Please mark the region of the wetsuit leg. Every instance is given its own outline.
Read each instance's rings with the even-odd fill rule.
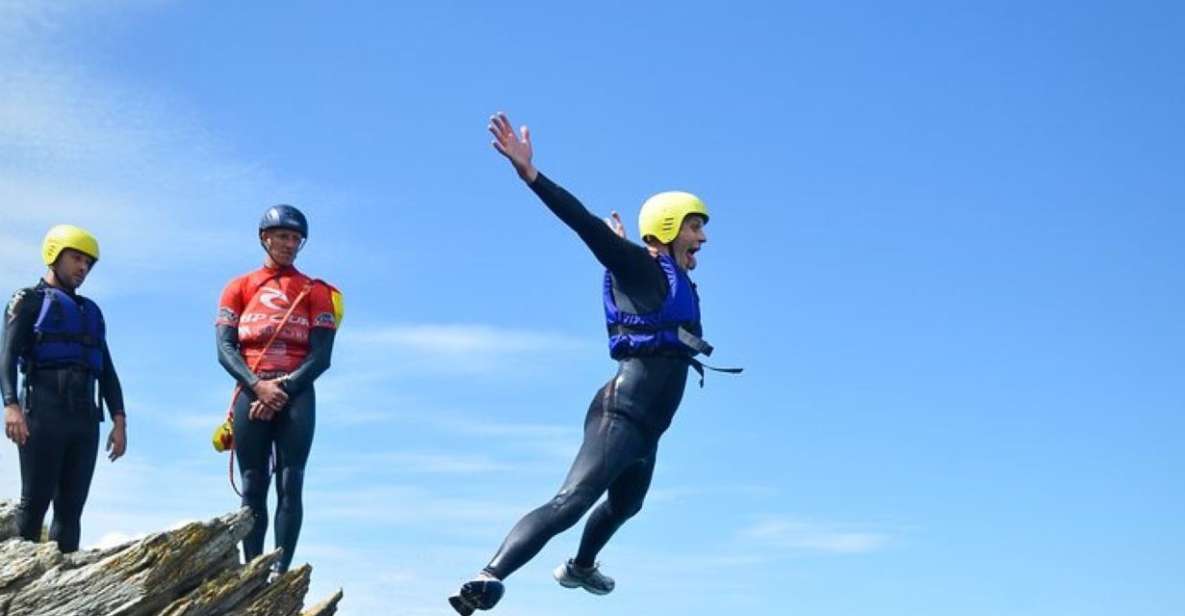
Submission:
[[[268,527],[267,495],[270,479],[270,470],[269,466],[273,442],[275,421],[249,420],[249,410],[254,397],[244,391],[236,398],[233,421],[235,454],[240,468],[242,483],[242,505],[250,508],[253,518],[252,530],[243,541],[244,562],[249,562],[262,553],[264,541]]]
[[[63,462],[62,452],[66,441],[62,425],[62,410],[38,398],[35,405],[35,412],[25,415],[30,434],[24,446],[19,448],[19,454],[22,485],[20,505],[17,518],[20,535],[29,541],[39,541],[45,515],[57,489]]]
[[[315,393],[311,384],[290,400],[289,406],[275,418],[276,428],[276,471],[277,509],[275,519],[275,546],[283,549],[283,555],[278,565],[278,571],[287,571],[292,560],[300,532],[303,518],[302,491],[304,474],[315,431]]]
[[[621,525],[640,511],[649,488],[655,467],[655,456],[652,455],[635,463],[618,477],[609,487],[608,496],[593,512],[586,523],[579,550],[574,560],[576,566],[591,567],[595,565],[597,555]]]
[[[649,439],[633,421],[605,411],[605,396],[611,385],[605,385],[594,398],[586,417],[584,441],[561,489],[551,501],[528,514],[517,523],[485,570],[499,579],[504,579],[535,556],[552,537],[576,524],[626,468],[630,467],[647,453]]]
[[[61,453],[62,465],[56,493],[53,500],[54,513],[49,535],[50,539],[57,542],[61,552],[67,553],[79,550],[82,512],[87,499],[95,467],[98,450],[99,426],[94,410],[87,408],[76,408],[69,411],[69,416],[64,420],[65,434],[64,448]]]

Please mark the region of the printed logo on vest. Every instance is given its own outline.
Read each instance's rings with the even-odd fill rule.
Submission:
[[[290,300],[282,290],[276,289],[269,289],[262,292],[260,296],[260,303],[274,310],[282,310],[287,308],[290,304]],[[281,301],[283,305],[276,305],[277,300]]]
[[[217,322],[220,324],[233,325],[237,325],[240,316],[232,309],[228,307],[221,307],[218,312],[218,317]]]

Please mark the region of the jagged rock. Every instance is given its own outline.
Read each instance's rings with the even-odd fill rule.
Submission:
[[[156,534],[112,548],[61,555],[53,543],[34,543],[15,538],[0,542],[0,616],[151,616],[214,616],[228,614],[248,616],[298,616],[308,589],[311,570],[308,564],[267,583],[270,566],[279,559],[279,551],[261,556],[245,566],[238,565],[237,545],[250,530],[252,517],[246,509],[204,522],[189,524],[176,530]],[[334,613],[342,591],[337,594],[305,614],[328,616]],[[11,516],[11,506],[0,501],[0,529],[4,528]]]
[[[227,613],[234,616],[298,616],[303,604],[303,598],[308,589],[311,571],[311,567],[307,564],[297,569],[287,572],[272,582],[258,594],[248,599]]]
[[[16,522],[16,504],[4,501],[0,501],[0,542],[18,535],[18,528]]]
[[[335,616],[338,604],[344,596],[343,590],[339,589],[333,596],[317,604],[303,612],[300,616]]]
[[[238,605],[265,585],[272,564],[279,560],[281,552],[278,550],[255,559],[246,566],[238,569],[228,569],[213,578],[209,579],[196,590],[177,600],[160,612],[161,616],[202,616],[225,613],[232,608]]]

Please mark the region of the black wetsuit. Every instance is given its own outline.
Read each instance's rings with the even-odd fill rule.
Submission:
[[[501,580],[532,559],[553,536],[575,525],[606,491],[609,497],[595,509],[588,519],[575,561],[578,566],[593,566],[597,554],[621,525],[640,510],[652,479],[659,437],[669,427],[684,392],[689,365],[685,356],[652,355],[619,359],[618,374],[595,394],[586,416],[583,444],[560,491],[551,501],[528,514],[517,523],[485,570]],[[586,210],[576,198],[540,173],[531,187],[553,213],[577,233],[611,275],[614,300],[623,311],[640,314],[659,310],[668,294],[668,282],[663,270],[647,249],[617,236],[603,221]]]
[[[244,556],[248,562],[261,554],[268,526],[267,493],[271,477],[269,465],[274,447],[277,501],[275,521],[275,545],[284,551],[276,569],[287,572],[292,560],[303,520],[302,490],[305,470],[315,432],[315,393],[313,381],[329,367],[335,335],[333,329],[313,328],[310,332],[308,354],[298,368],[288,375],[281,385],[289,397],[287,405],[270,421],[249,420],[249,407],[256,399],[251,387],[261,378],[277,378],[280,374],[253,375],[239,351],[237,328],[221,324],[217,329],[219,361],[243,388],[235,403],[233,423],[235,452],[239,462],[243,482],[242,503],[253,511],[254,523],[251,533],[243,540]]]
[[[36,336],[34,330],[45,296],[46,283],[42,281],[35,286],[17,291],[8,305],[0,353],[0,391],[5,405],[22,402],[30,438],[19,450],[22,485],[18,524],[21,536],[29,540],[38,540],[46,512],[52,501],[54,510],[49,539],[57,542],[61,552],[77,551],[80,539],[80,522],[95,467],[99,444],[99,423],[103,418],[97,402],[96,385],[113,416],[123,413],[124,405],[121,386],[105,341],[103,345],[103,370],[97,379],[85,366],[53,367],[35,367],[24,375],[23,388],[17,388],[18,359],[31,357]],[[70,298],[78,297],[69,291]]]

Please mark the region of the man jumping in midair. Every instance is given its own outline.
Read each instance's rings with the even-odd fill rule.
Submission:
[[[583,443],[559,492],[552,500],[524,516],[513,528],[492,560],[475,579],[465,583],[449,602],[462,616],[493,608],[504,593],[503,580],[534,557],[552,537],[576,524],[606,491],[609,497],[589,515],[577,555],[559,566],[553,575],[561,585],[604,595],[614,590],[614,580],[600,572],[595,558],[617,529],[640,510],[653,475],[659,437],[669,426],[682,398],[689,366],[702,373],[703,365],[693,356],[712,352],[702,339],[698,294],[687,273],[697,266],[697,254],[707,240],[704,229],[709,217],[706,207],[696,196],[683,192],[657,193],[643,204],[639,218],[643,247],[627,240],[616,212],[608,222],[593,215],[574,197],[538,171],[532,164],[533,148],[527,127],[517,136],[505,114],[492,116],[489,129],[494,136],[493,146],[510,161],[519,176],[560,220],[573,229],[605,268],[604,301],[611,356],[620,363],[617,374],[596,393],[585,417]]]

